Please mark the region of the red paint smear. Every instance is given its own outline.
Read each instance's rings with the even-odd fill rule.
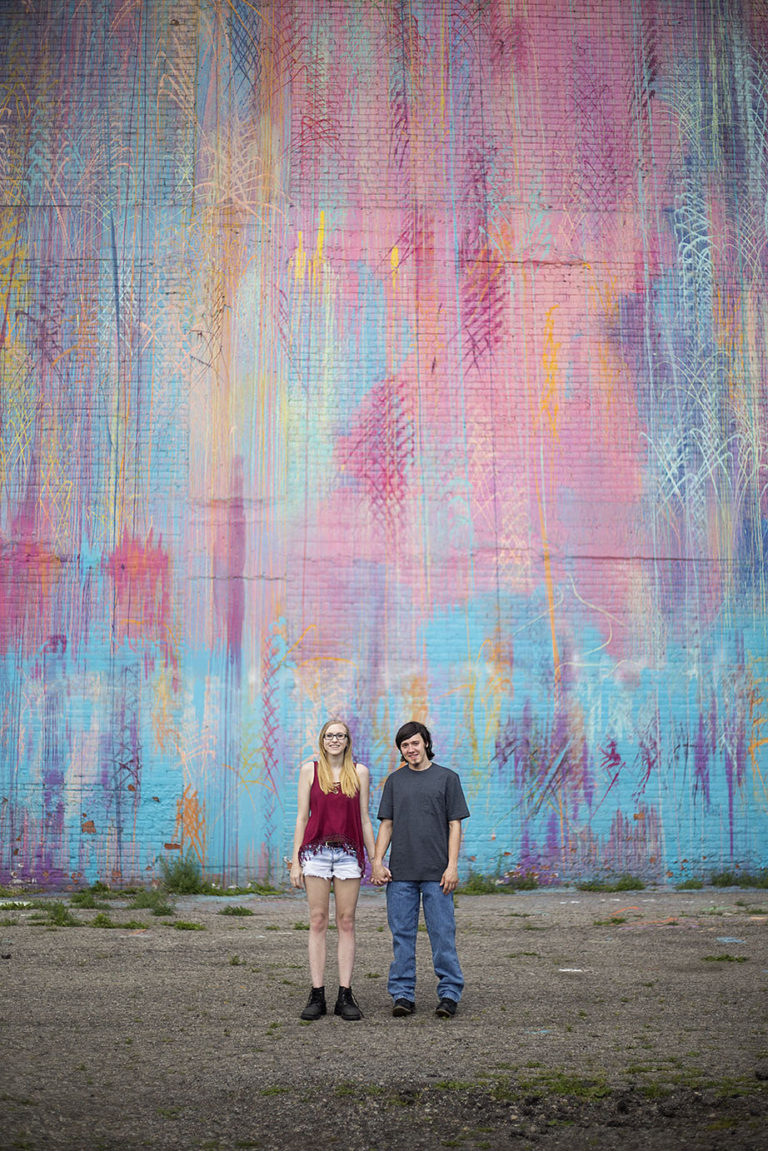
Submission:
[[[121,643],[140,644],[145,647],[156,643],[163,651],[166,664],[175,662],[175,653],[169,641],[169,558],[161,542],[154,543],[151,529],[145,542],[131,537],[124,531],[121,543],[104,562],[104,567],[113,581],[115,594],[114,606],[113,638],[116,645]],[[145,660],[147,674],[152,670],[154,661],[148,653]]]

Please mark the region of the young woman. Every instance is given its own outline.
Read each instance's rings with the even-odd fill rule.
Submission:
[[[291,882],[294,887],[304,887],[308,897],[310,925],[308,947],[312,990],[300,1018],[313,1021],[327,1013],[324,982],[330,889],[333,884],[338,942],[339,992],[333,1012],[346,1020],[359,1020],[363,1015],[352,994],[351,982],[355,953],[355,915],[361,881],[365,868],[365,852],[372,861],[374,852],[374,837],[368,809],[370,778],[367,766],[354,762],[349,729],[345,723],[332,719],[320,731],[318,760],[304,762],[300,769],[298,789],[298,808],[291,866]]]

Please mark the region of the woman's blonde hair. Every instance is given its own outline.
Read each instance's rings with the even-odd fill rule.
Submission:
[[[318,780],[321,789],[325,794],[333,791],[335,785],[331,768],[326,755],[324,740],[328,728],[332,725],[338,725],[344,727],[347,737],[340,777],[341,792],[349,797],[357,794],[359,790],[359,781],[352,752],[351,735],[348,726],[342,720],[327,720],[323,726],[319,735]]]

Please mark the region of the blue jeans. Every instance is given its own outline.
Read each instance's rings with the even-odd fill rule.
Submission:
[[[390,881],[387,885],[387,905],[388,923],[392,936],[394,958],[389,970],[388,990],[393,999],[404,998],[414,1002],[416,977],[416,949],[420,904],[423,904],[424,917],[431,945],[434,970],[438,980],[438,997],[460,1001],[464,983],[455,945],[455,923],[453,893],[445,894],[438,882]]]

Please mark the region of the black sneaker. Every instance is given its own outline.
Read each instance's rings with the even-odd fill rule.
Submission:
[[[301,1020],[315,1020],[327,1014],[327,1010],[324,987],[312,987],[307,1003],[300,1016]]]
[[[360,1020],[363,1016],[358,1004],[354,998],[350,987],[341,987],[340,985],[337,999],[334,1010],[334,1015],[339,1015],[345,1020]]]
[[[451,1018],[455,1015],[457,1007],[457,1002],[450,998],[443,998],[440,1001],[436,1009],[435,1014],[441,1018]]]
[[[397,998],[394,1002],[391,1014],[395,1017],[403,1017],[411,1015],[415,1012],[415,1003],[404,998]]]

